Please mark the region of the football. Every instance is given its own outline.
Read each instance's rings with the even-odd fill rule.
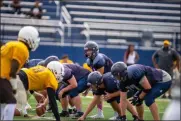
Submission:
[[[14,116],[21,116],[21,112],[17,109],[15,109]]]
[[[38,103],[36,107],[36,114],[39,116],[43,116],[41,115],[45,114],[46,110],[46,108],[42,103]]]

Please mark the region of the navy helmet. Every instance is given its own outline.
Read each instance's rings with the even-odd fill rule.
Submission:
[[[102,74],[100,72],[96,71],[93,71],[95,72],[91,72],[88,76],[88,79],[87,80],[89,84],[97,86],[102,84]]]
[[[84,45],[84,48],[85,56],[89,58],[93,58],[96,57],[97,53],[99,52],[99,48],[97,43],[93,41],[89,41],[85,43],[87,44]],[[90,55],[86,52],[90,50],[92,50],[92,51],[91,55]]]
[[[111,68],[111,72],[114,77],[119,77],[120,79],[120,81],[125,81],[127,77],[127,65],[123,62],[119,61],[121,62],[117,62],[114,64],[113,65]]]
[[[49,62],[50,63],[52,61],[59,61],[59,58],[56,56],[51,56],[47,57],[44,61],[44,66],[47,66]]]

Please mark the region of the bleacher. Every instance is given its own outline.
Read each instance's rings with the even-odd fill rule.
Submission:
[[[1,31],[3,34],[0,39],[6,41],[16,39],[18,31],[22,26],[27,25],[32,25],[37,27],[40,32],[41,42],[47,43],[50,42],[58,42],[83,44],[87,40],[92,40],[96,41],[100,44],[107,45],[126,45],[132,43],[140,46],[143,41],[141,39],[143,31],[153,31],[153,46],[161,46],[163,40],[168,39],[172,41],[175,36],[175,33],[180,33],[180,5],[179,3],[171,2],[163,2],[163,0],[120,0],[118,1],[114,0],[98,1],[100,0],[88,1],[84,0],[84,1],[61,2],[59,6],[55,2],[51,2],[51,3],[47,0],[42,0],[41,5],[43,9],[43,16],[41,20],[37,19],[29,19],[26,15],[22,14],[21,15],[13,14],[12,9],[10,6],[12,0],[2,0],[5,6],[1,7]],[[35,0],[21,0],[22,12],[28,12],[33,5]],[[175,38],[180,40],[180,34]],[[60,8],[60,10],[58,10],[58,6]]]
[[[85,1],[65,2],[65,6],[69,12],[72,19],[72,24],[81,24],[86,25],[88,29],[83,29],[80,34],[85,36],[89,35],[89,40],[98,40],[102,43],[103,42],[111,44],[125,44],[134,43],[139,45],[142,41],[141,41],[141,35],[142,31],[149,30],[153,32],[154,42],[154,46],[160,46],[160,42],[166,39],[173,40],[174,32],[180,32],[180,4],[173,2],[164,2],[157,0],[153,1],[149,0],[142,1],[144,0],[120,0],[118,1],[114,0],[110,1]]]
[[[40,32],[40,35],[42,42],[59,42],[60,40],[60,35],[58,32],[59,25],[59,21],[60,15],[56,16],[57,6],[55,3],[56,2],[51,2],[43,0],[40,4],[43,10],[43,14],[42,19],[30,19],[25,13],[24,15],[25,12],[29,12],[32,7],[34,6],[35,2],[35,0],[21,0],[21,7],[22,5],[21,11],[22,13],[20,14],[15,14],[14,15],[13,10],[10,6],[12,2],[12,0],[3,0],[4,7],[1,7],[1,40],[5,41],[14,40],[17,38],[18,32],[23,26],[30,25],[37,27]]]

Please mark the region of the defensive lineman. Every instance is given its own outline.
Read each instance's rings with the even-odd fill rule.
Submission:
[[[29,51],[35,51],[36,49],[39,45],[40,40],[38,31],[37,30],[37,29],[31,26],[24,26],[19,32],[17,41],[11,41],[7,43],[1,47],[1,60],[0,83],[1,81],[0,88],[0,97],[4,97],[0,99],[1,109],[1,120],[13,120],[14,113],[16,104],[16,100],[14,96],[13,91],[16,92],[17,86],[17,79],[16,75],[23,66],[28,59],[29,57]]]

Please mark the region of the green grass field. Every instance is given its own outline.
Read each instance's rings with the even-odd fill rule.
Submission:
[[[17,116],[13,119],[18,120],[50,120],[52,119],[52,115],[54,114],[50,113],[46,113],[45,116],[46,117],[37,117],[36,115],[36,111],[34,110],[32,111],[28,111],[29,114],[35,116],[31,118],[26,118],[19,116]],[[169,100],[167,99],[158,99],[156,100],[159,110],[160,117],[162,117],[165,110],[166,109],[169,102]],[[114,115],[114,112],[110,105],[106,102],[104,102],[104,106],[103,110],[104,112],[105,120],[107,120]],[[86,108],[89,103],[90,103],[91,99],[90,97],[82,97],[83,109],[84,112]],[[145,106],[144,119],[147,120],[152,120],[152,116],[149,110],[150,109]],[[33,107],[31,108],[35,109],[36,103],[36,102],[33,96],[32,96],[29,101],[29,104]],[[75,119],[67,118],[61,118],[62,121],[75,121]],[[132,117],[130,113],[128,111],[127,114],[127,118],[128,120],[132,120]],[[97,113],[96,107],[89,115],[92,115]],[[57,102],[59,106],[59,113],[61,110],[60,104],[61,103]],[[89,120],[89,118],[86,119]]]

